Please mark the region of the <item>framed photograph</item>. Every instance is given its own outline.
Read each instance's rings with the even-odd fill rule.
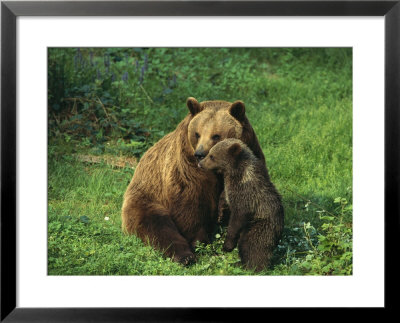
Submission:
[[[390,290],[398,280],[391,273],[393,255],[397,255],[396,243],[389,238],[399,235],[398,183],[399,173],[399,109],[400,5],[398,1],[58,1],[3,1],[1,7],[1,164],[1,320],[6,322],[33,321],[227,321],[234,320],[239,310],[253,315],[272,308],[393,308]],[[257,242],[276,234],[276,240],[266,239],[254,258],[245,251],[252,243],[251,229],[265,220],[254,214],[233,231],[235,206],[253,205],[254,190],[237,194],[229,190],[262,177],[269,188],[268,202],[255,204],[271,213],[271,193],[284,211],[284,225],[257,231]],[[268,171],[246,168],[238,185],[229,185],[227,174],[265,159]],[[196,210],[203,210],[213,225],[194,230]],[[144,203],[153,212],[138,221],[133,209]],[[217,150],[229,142],[235,143],[226,154]],[[176,181],[188,163],[184,183]],[[172,216],[165,208],[174,199]],[[149,195],[132,194],[149,189]],[[197,185],[199,171],[204,181]]]

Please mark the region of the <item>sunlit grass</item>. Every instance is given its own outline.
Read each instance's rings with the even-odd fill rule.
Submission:
[[[168,107],[160,106],[160,115],[156,117],[151,113],[146,117],[152,118],[152,126],[167,132],[174,128],[176,124],[187,112],[184,104],[186,97],[193,96],[200,100],[208,99],[243,100],[246,105],[246,112],[254,128],[265,155],[271,178],[283,197],[285,212],[285,233],[274,259],[273,266],[260,274],[286,275],[291,274],[304,274],[306,266],[300,267],[298,262],[303,262],[310,248],[304,229],[304,223],[310,223],[309,235],[315,244],[323,222],[320,217],[325,211],[339,215],[335,198],[342,197],[352,202],[352,79],[351,50],[317,49],[302,52],[298,50],[269,50],[255,49],[251,51],[243,49],[229,52],[223,49],[213,50],[178,49],[173,62],[168,61],[174,71],[181,76],[179,85],[171,95],[170,102],[174,123],[161,119],[168,111]],[[136,236],[127,236],[122,233],[120,213],[124,192],[134,172],[134,168],[113,166],[106,162],[86,162],[75,158],[74,151],[86,152],[84,146],[74,146],[78,142],[64,142],[63,137],[49,138],[48,249],[48,267],[50,275],[244,275],[255,274],[240,267],[237,249],[230,253],[224,253],[221,249],[225,232],[220,230],[214,243],[207,246],[199,245],[196,252],[197,262],[193,266],[185,268],[165,257],[159,252],[145,245]],[[351,212],[345,212],[345,221],[351,226]],[[148,109],[159,109],[147,102]],[[119,145],[114,140],[110,151]],[[147,89],[150,94],[156,82]]]

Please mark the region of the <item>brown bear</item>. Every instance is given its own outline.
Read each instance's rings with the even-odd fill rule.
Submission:
[[[280,196],[270,179],[265,163],[254,155],[252,151],[241,141],[237,139],[226,139],[213,146],[206,157],[198,163],[200,168],[222,172],[224,180],[225,197],[231,211],[226,238],[223,249],[231,252],[237,243],[241,260],[247,268],[259,271],[269,266],[273,251],[280,239],[282,234],[284,221],[284,212]]]
[[[188,264],[194,261],[194,247],[197,241],[209,244],[216,228],[218,203],[223,187],[222,177],[197,167],[198,161],[205,157],[211,148],[218,142],[227,138],[239,138],[249,146],[257,157],[264,161],[264,156],[254,132],[246,116],[244,102],[238,101],[232,103],[224,101],[206,101],[199,103],[195,98],[187,98],[189,113],[178,125],[176,129],[161,139],[144,154],[136,168],[134,175],[125,193],[122,209],[122,227],[125,232],[135,234],[145,242],[163,251],[174,260],[183,264]]]

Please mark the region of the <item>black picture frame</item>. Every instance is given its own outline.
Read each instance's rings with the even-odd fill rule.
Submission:
[[[269,1],[92,1],[72,2],[42,1],[5,1],[1,3],[1,286],[1,322],[84,322],[88,321],[105,322],[149,321],[163,322],[168,321],[238,321],[242,314],[255,318],[259,315],[265,315],[264,311],[269,309],[183,308],[21,308],[16,307],[17,292],[16,287],[16,164],[17,160],[16,153],[16,22],[17,16],[384,16],[385,24],[385,167],[385,310],[395,309],[396,305],[391,292],[398,284],[398,275],[390,275],[395,267],[391,260],[398,257],[397,242],[391,243],[392,237],[398,237],[400,224],[399,217],[400,196],[399,192],[400,168],[399,124],[400,99],[400,0],[392,1]]]

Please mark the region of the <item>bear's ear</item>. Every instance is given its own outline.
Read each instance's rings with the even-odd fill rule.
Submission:
[[[186,102],[187,106],[189,109],[189,110],[193,116],[195,115],[201,111],[201,109],[200,105],[196,99],[192,97],[189,97]]]
[[[235,157],[239,155],[242,150],[242,148],[240,144],[239,143],[235,143],[231,145],[228,149],[228,153],[233,156]]]
[[[245,116],[245,106],[243,102],[241,101],[235,101],[231,106],[229,109],[229,113],[235,118],[239,121],[243,121]]]

